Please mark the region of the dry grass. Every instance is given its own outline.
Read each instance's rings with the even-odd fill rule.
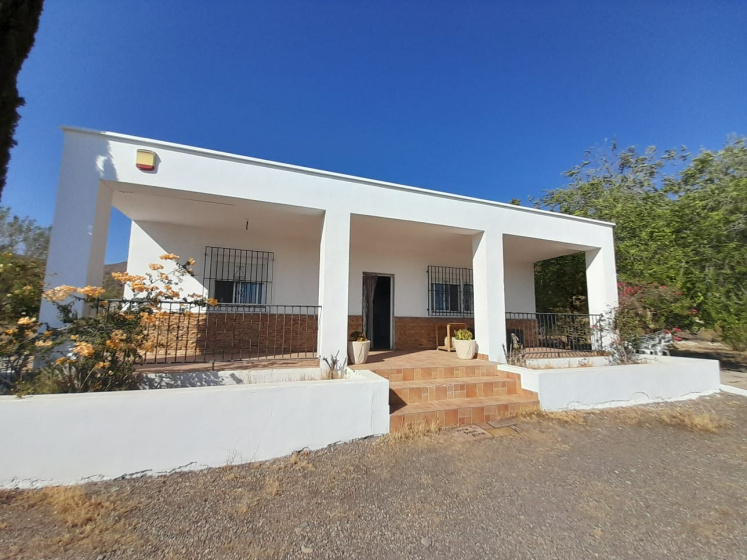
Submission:
[[[268,496],[274,497],[280,495],[281,491],[280,481],[278,477],[273,477],[267,479],[265,483],[265,491]]]
[[[629,425],[651,426],[657,423],[686,429],[695,432],[715,433],[730,424],[712,412],[696,412],[686,408],[654,408],[632,407],[619,410],[614,413],[620,420]]]
[[[126,504],[86,493],[81,486],[56,486],[34,491],[25,492],[16,499],[26,510],[37,510],[45,516],[50,514],[64,525],[61,531],[52,538],[43,541],[39,538],[33,539],[35,545],[47,550],[54,549],[61,550],[74,549],[92,551],[108,551],[135,546],[137,542],[129,534],[129,527],[123,521],[122,517],[136,507],[133,503]]]
[[[522,411],[516,416],[517,420],[530,421],[537,421],[548,420],[565,423],[574,424],[586,424],[587,420],[587,412],[578,410],[552,411],[533,410],[531,411]]]
[[[255,511],[260,502],[260,498],[251,491],[241,491],[241,497],[237,506],[236,507],[236,512],[240,515],[246,515]]]
[[[288,458],[288,465],[295,468],[303,470],[312,471],[316,469],[313,464],[305,460],[302,456],[307,455],[299,452],[295,452]]]
[[[443,428],[437,420],[430,421],[414,425],[408,425],[401,429],[390,433],[381,438],[381,442],[393,445],[399,444],[416,439],[430,438],[441,432]]]

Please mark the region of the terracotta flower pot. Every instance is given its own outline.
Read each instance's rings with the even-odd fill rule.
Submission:
[[[370,348],[370,341],[358,342],[359,341],[348,342],[348,362],[352,365],[366,363]]]
[[[476,351],[476,340],[458,340],[457,338],[454,342],[457,358],[465,360],[473,359],[475,355]]]

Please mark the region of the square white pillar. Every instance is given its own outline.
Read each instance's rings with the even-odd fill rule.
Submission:
[[[110,188],[101,182],[100,154],[96,153],[90,146],[76,138],[66,137],[59,179],[56,204],[46,268],[45,284],[50,288],[62,285],[81,287],[88,285],[102,286],[103,272],[113,194]],[[56,308],[43,299],[40,312],[40,321],[59,326]]]
[[[318,351],[320,358],[329,358],[338,354],[338,359],[343,360],[347,355],[348,304],[350,245],[350,212],[336,210],[327,210],[325,214],[320,245],[319,284],[319,304],[321,308],[318,331]],[[325,365],[322,360],[321,365]]]
[[[475,337],[477,341],[479,354],[487,355],[490,360],[501,363],[506,363],[506,358],[503,349],[506,337],[505,306],[505,294],[503,246],[503,237],[501,233],[492,231],[486,231],[473,237],[473,280]]]
[[[588,306],[590,314],[608,313],[616,308],[618,304],[618,296],[614,245],[610,242],[599,248],[586,251],[586,271]]]
[[[608,317],[615,312],[618,305],[618,295],[614,243],[611,230],[609,236],[602,247],[586,251],[586,271],[588,306],[590,314],[604,314]],[[604,348],[611,344],[612,332],[605,332],[601,341]]]

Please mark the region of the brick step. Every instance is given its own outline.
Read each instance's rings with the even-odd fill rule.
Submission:
[[[520,395],[506,395],[495,397],[484,397],[460,398],[408,404],[393,411],[390,416],[390,431],[395,431],[407,426],[429,423],[436,421],[442,427],[477,424],[514,416],[521,412],[539,410],[539,401],[536,394],[526,391]]]
[[[390,380],[392,382],[415,381],[427,381],[435,379],[448,379],[472,377],[483,377],[487,376],[506,377],[506,373],[498,371],[495,363],[484,363],[479,365],[427,367],[394,368],[380,367],[376,367],[376,364],[372,364],[366,368],[380,376]]]
[[[390,404],[409,404],[458,398],[481,397],[488,397],[520,393],[516,380],[502,377],[490,376],[460,378],[394,382],[390,381]]]

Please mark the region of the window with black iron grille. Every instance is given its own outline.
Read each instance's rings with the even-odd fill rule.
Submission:
[[[207,246],[205,251],[204,272],[204,286],[207,290],[209,297],[214,298],[223,304],[270,304],[272,300],[272,289],[274,256],[273,252],[237,249]]]
[[[427,272],[428,278],[429,304],[428,312],[429,316],[456,316],[461,317],[472,316],[474,311],[473,290],[472,269],[440,266],[428,266]]]

